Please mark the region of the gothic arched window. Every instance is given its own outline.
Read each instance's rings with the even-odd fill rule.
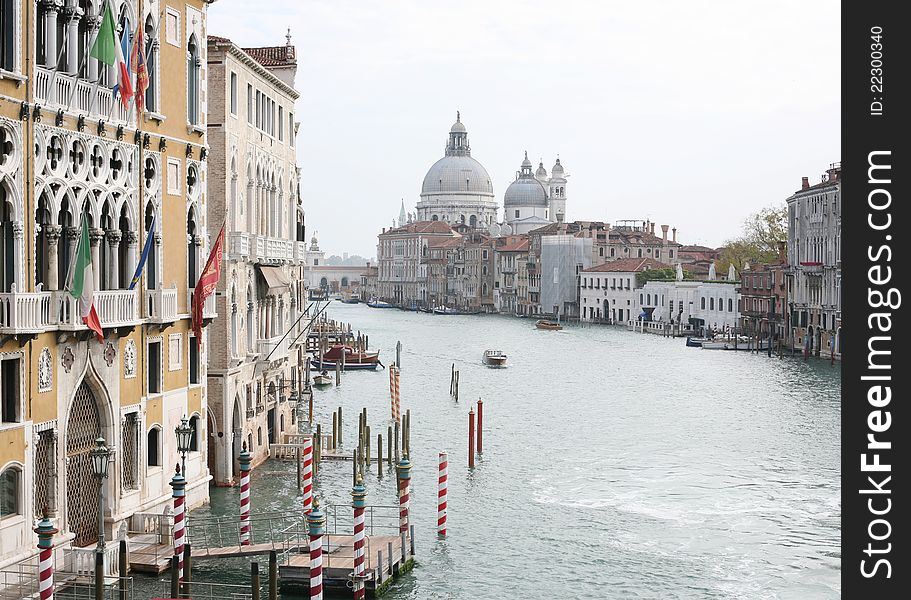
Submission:
[[[199,95],[200,69],[201,63],[199,46],[195,35],[192,35],[189,40],[187,54],[187,118],[189,123],[194,125],[198,124],[200,120],[199,116],[200,102]]]

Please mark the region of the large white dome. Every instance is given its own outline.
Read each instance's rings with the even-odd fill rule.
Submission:
[[[487,171],[477,160],[467,155],[445,156],[433,164],[428,171],[423,181],[421,195],[426,196],[459,193],[486,195],[493,196],[493,190],[490,177]]]

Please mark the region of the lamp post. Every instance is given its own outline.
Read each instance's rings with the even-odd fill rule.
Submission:
[[[186,463],[186,456],[191,448],[191,444],[194,432],[192,427],[190,427],[187,417],[185,416],[181,419],[181,423],[175,428],[175,432],[177,439],[177,447],[178,451],[181,456],[181,470],[185,478],[187,478]]]
[[[108,464],[110,459],[111,451],[106,445],[104,437],[98,437],[96,441],[96,447],[91,450],[90,454],[93,472],[98,481],[98,540],[96,548],[95,575],[95,594],[96,600],[103,600],[105,536],[104,527],[104,481],[107,477]]]

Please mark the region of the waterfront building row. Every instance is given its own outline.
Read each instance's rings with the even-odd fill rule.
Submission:
[[[98,511],[104,497],[103,531],[107,540],[123,535],[135,514],[166,514],[171,498],[170,480],[179,457],[174,430],[184,417],[193,431],[186,464],[188,508],[207,502],[210,480],[228,484],[236,480],[238,444],[246,441],[258,461],[268,455],[268,444],[294,424],[293,393],[299,386],[303,353],[291,342],[304,323],[305,282],[304,214],[298,188],[293,47],[241,48],[228,40],[205,35],[209,0],[133,0],[45,2],[2,2],[4,39],[0,65],[0,469],[0,570],[36,555],[33,522],[45,509],[59,531],[52,543],[68,559],[92,552],[99,538]],[[142,28],[150,80],[139,111],[133,98],[125,108],[113,90],[117,73],[88,55],[106,4],[112,7],[118,37]],[[104,336],[100,343],[81,321],[77,301],[67,291],[82,221],[88,222],[96,305]],[[223,223],[226,234],[218,289],[205,301],[202,340],[195,339],[190,316],[196,284]],[[100,436],[112,451],[108,478],[99,489],[91,469],[90,452]],[[132,280],[146,241],[151,240],[144,270],[134,286]]]

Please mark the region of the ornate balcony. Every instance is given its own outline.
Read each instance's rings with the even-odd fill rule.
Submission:
[[[203,319],[211,319],[217,317],[217,313],[215,303],[216,296],[214,292],[207,297],[203,307]],[[187,291],[187,313],[192,315],[193,297],[195,288],[189,288]]]
[[[288,344],[290,336],[285,336],[281,335],[266,339],[262,339],[257,340],[257,349],[261,360],[266,360],[273,361],[282,359],[287,357],[289,352],[288,348]]]
[[[154,289],[146,291],[146,317],[150,322],[163,324],[176,322],[178,314],[178,292],[175,286],[170,289]]]
[[[250,253],[250,235],[246,233],[238,232],[227,233],[228,250],[230,255],[237,257],[247,257]]]
[[[297,241],[293,243],[295,247],[294,256],[295,260],[303,262],[306,258],[307,252],[306,242],[301,241]]]
[[[12,292],[0,294],[0,333],[37,333],[47,330],[56,324],[56,318],[52,296],[52,292],[17,292],[14,285]]]
[[[140,321],[138,289],[132,290],[108,290],[95,292],[94,297],[95,308],[102,326],[106,328],[113,327],[136,326]],[[56,303],[59,313],[59,329],[72,331],[86,329],[81,317],[78,305],[79,301],[67,292],[56,292]]]
[[[116,125],[130,125],[133,121],[134,110],[125,109],[119,99],[115,98],[111,89],[103,86],[97,86],[92,82],[58,71],[55,76],[45,67],[35,66],[35,101],[47,108],[55,111],[61,108],[72,113],[84,114],[92,118],[99,118]]]

